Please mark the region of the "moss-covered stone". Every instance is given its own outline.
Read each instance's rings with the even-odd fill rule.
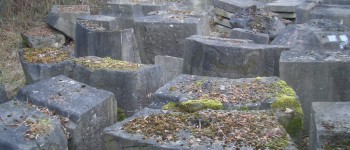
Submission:
[[[33,140],[38,138],[38,137],[46,135],[50,133],[54,130],[54,127],[50,119],[41,119],[37,120],[34,122],[29,119],[27,121],[26,119],[25,125],[29,127],[29,128],[26,132],[24,136],[27,139]]]
[[[117,113],[117,121],[122,121],[126,118],[125,111],[123,109],[119,108],[116,109]]]
[[[324,150],[332,150],[339,149],[346,150],[350,150],[350,141],[347,141],[343,142],[337,142],[325,145],[324,148]]]
[[[218,100],[204,99],[200,99],[198,100],[189,100],[184,102],[178,103],[174,102],[170,102],[164,106],[163,107],[164,110],[169,110],[181,112],[194,112],[206,109],[220,110],[223,108],[223,104],[219,101]]]
[[[63,50],[55,48],[24,48],[23,51],[23,59],[28,62],[33,63],[56,63],[61,62],[68,59],[70,54],[70,52]]]
[[[104,58],[89,56],[87,57],[83,57],[75,59],[74,60],[75,63],[79,64],[91,69],[106,69],[117,70],[121,70],[130,71],[137,70],[143,66],[142,64],[137,64],[124,61],[116,60],[109,57]]]

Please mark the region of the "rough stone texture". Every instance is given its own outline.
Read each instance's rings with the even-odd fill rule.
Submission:
[[[144,66],[139,69],[134,71],[112,70],[99,69],[97,70],[92,70],[81,65],[78,65],[75,67],[73,79],[87,84],[91,86],[113,92],[116,99],[118,103],[118,107],[124,110],[127,116],[131,116],[133,114],[137,111],[149,105],[153,100],[153,93],[160,87],[164,84],[163,77],[163,72],[160,66],[156,65],[152,65]]]
[[[56,63],[46,63],[48,64],[42,63],[32,63],[24,60],[23,55],[23,49],[20,49],[19,52],[20,60],[26,80],[26,84],[30,84],[46,79],[56,76],[61,75],[71,76],[71,75],[73,68],[73,63],[70,61],[64,61]]]
[[[185,45],[184,60],[183,73],[196,75],[235,78],[253,77],[262,76],[278,76],[278,63],[281,51],[289,50],[288,48],[280,46],[276,46],[257,44],[251,43],[251,40],[241,40],[218,38],[194,35],[186,39]]]
[[[115,30],[119,29],[119,26],[117,21],[115,17],[100,15],[87,15],[85,16],[80,16],[80,17],[76,19],[79,20],[87,20],[91,22],[95,23],[99,25],[99,27],[102,27],[106,29],[107,30]]]
[[[285,28],[285,24],[283,23],[281,19],[278,18],[279,16],[269,11],[265,11],[264,9],[258,8],[256,5],[242,9],[230,18],[230,21],[231,27],[236,28],[243,28],[249,30],[251,30],[257,32],[264,33],[268,34],[270,38],[274,38],[279,32]]]
[[[266,4],[268,9],[274,12],[294,12],[295,14],[296,10],[297,6],[298,6],[304,2],[305,1],[307,0],[277,0]]]
[[[193,139],[191,144],[189,144],[189,139],[197,137],[191,136],[190,131],[180,131],[177,135],[179,140],[176,142],[172,142],[158,143],[156,138],[143,139],[144,136],[140,134],[132,134],[125,131],[121,130],[125,124],[134,119],[140,117],[146,117],[152,115],[157,115],[169,113],[170,112],[154,109],[145,108],[137,113],[133,116],[123,121],[109,127],[104,130],[103,136],[104,144],[104,149],[124,149],[139,150],[137,149],[152,150],[156,149],[163,150],[173,150],[177,149],[190,150],[215,149],[215,150],[232,149],[236,148],[235,142],[229,143],[224,144],[228,147],[223,146],[223,142],[218,141],[214,141],[210,143],[207,139],[197,140]],[[286,149],[291,150],[296,149],[291,142],[289,142]],[[239,149],[249,150],[247,149],[255,149],[252,147],[248,146],[244,146]],[[221,111],[224,112],[233,112],[231,111]]]
[[[350,51],[336,51],[330,50],[328,51],[289,51],[281,53],[280,66],[280,78],[288,83],[298,94],[304,113],[305,128],[307,132],[309,128],[311,102],[325,102],[350,101]]]
[[[224,10],[230,12],[235,13],[245,8],[252,7],[250,6],[256,5],[260,7],[263,7],[263,3],[253,0],[233,0],[235,1],[229,0],[213,0],[213,6]]]
[[[101,134],[104,128],[114,123],[116,104],[113,93],[106,91],[97,89],[75,81],[62,75],[45,80],[33,84],[22,88],[17,96],[18,99],[24,101],[28,101],[38,106],[44,106],[51,110],[56,112],[56,114],[69,118],[71,122],[70,124],[66,126],[67,130],[70,134],[71,138],[69,141],[69,149],[101,149],[102,143]]]
[[[157,55],[155,58],[155,63],[156,65],[160,65],[164,71],[164,75],[163,75],[165,83],[168,82],[177,76],[181,74],[182,74],[183,63],[183,59],[181,58],[173,57],[169,56],[165,56]]]
[[[348,44],[349,46],[350,32],[349,28],[337,23],[330,20],[322,19],[314,19],[316,20],[311,20],[307,23],[304,24],[290,25],[284,30],[280,32],[277,36],[270,44],[277,45],[282,45],[290,47],[292,51],[293,50],[301,51],[304,50],[325,50],[330,49],[335,50],[340,49],[344,49]]]
[[[310,136],[310,140],[309,149],[348,149],[349,147],[350,135],[350,110],[349,112],[350,102],[313,102],[312,105],[311,129]]]
[[[100,13],[102,15],[116,17],[118,23],[121,30],[122,29],[133,28],[134,26],[134,20],[139,17],[142,17],[143,15],[142,8],[140,4],[136,4],[119,2],[108,2],[101,8]]]
[[[90,9],[88,5],[53,5],[51,9],[51,10],[46,18],[45,22],[49,25],[58,30],[62,32],[66,35],[74,40],[75,40],[75,36],[76,30],[75,32],[76,26],[76,21],[78,17],[86,15],[90,15]]]
[[[61,127],[61,123],[56,117],[52,117],[45,114],[41,112],[35,107],[22,102],[15,100],[13,100],[6,103],[0,105],[0,131],[0,149],[9,150],[40,150],[44,149],[67,150],[68,148],[68,143],[64,133]],[[52,130],[45,135],[39,135],[37,139],[30,139],[25,137],[25,135],[30,128],[30,126],[25,126],[29,121],[34,122],[41,120],[49,120]]]
[[[269,36],[268,34],[260,33],[252,31],[239,28],[235,28],[231,31],[230,36],[230,38],[237,39],[244,39],[251,40],[258,44],[268,44],[269,42]]]
[[[336,5],[350,5],[350,1],[346,0],[316,0],[323,4]],[[314,0],[313,0],[311,1],[316,1]]]
[[[42,27],[40,28],[35,28],[21,34],[24,43],[31,48],[35,48],[50,47],[60,48],[64,46],[66,40],[64,35],[51,29],[47,27]]]
[[[301,4],[296,8],[297,10],[296,9],[296,14],[295,23],[300,24],[308,22],[309,19],[309,15],[312,9],[313,9],[319,5],[319,2],[315,1],[309,1],[311,0],[307,1]]]
[[[78,20],[77,23],[76,36],[77,34],[75,54],[78,57],[87,56],[110,57],[116,59],[133,62],[140,63],[139,52],[136,48],[136,42],[133,29],[116,30],[116,28],[112,26],[109,27],[110,29],[103,27],[95,27],[100,23],[95,23],[88,20]]]
[[[344,25],[345,26],[350,27],[350,6],[348,5],[319,5],[310,12],[309,17],[311,19],[329,19]]]
[[[2,83],[0,83],[0,104],[8,101],[8,99],[6,89],[4,84]]]
[[[150,16],[139,18],[135,20],[135,33],[137,42],[137,46],[139,47],[141,62],[147,64],[154,63],[154,57],[157,55],[166,55],[176,57],[183,57],[183,45],[186,38],[192,35],[198,34],[202,35],[207,33],[210,30],[205,30],[208,25],[203,18],[189,16],[179,15],[156,15],[154,16]]]

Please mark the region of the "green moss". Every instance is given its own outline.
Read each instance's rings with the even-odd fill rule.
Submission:
[[[208,78],[204,78],[204,79],[199,80],[195,83],[194,87],[197,88],[203,84],[207,79]]]
[[[278,93],[276,93],[276,95],[277,97],[285,95],[290,96],[294,96],[295,98],[296,94],[295,91],[289,86],[288,86],[286,82],[282,80],[279,81],[274,83],[276,89],[279,89]]]
[[[75,59],[74,60],[75,63],[82,65],[91,69],[102,69],[121,70],[126,70],[128,71],[137,70],[143,66],[140,64],[136,64],[124,61],[116,60],[109,57],[104,58],[96,57],[88,56],[90,57],[83,57]]]
[[[338,142],[330,144],[328,144],[324,146],[324,150],[330,150],[339,149],[350,150],[350,141],[347,141],[343,142]]]
[[[178,103],[172,102],[170,102],[164,106],[163,107],[164,110],[169,110],[181,112],[191,112],[189,113],[195,112],[201,110],[208,109],[219,110],[223,108],[223,104],[219,101],[218,100],[204,99],[201,99],[197,100],[189,100],[185,102]]]
[[[121,121],[125,119],[126,118],[125,111],[123,109],[119,108],[116,109],[117,113],[117,121]]]
[[[169,88],[169,91],[176,91],[177,88],[174,86],[173,86]]]
[[[277,138],[279,139],[275,139],[270,142],[266,144],[266,148],[267,147],[270,149],[285,149],[288,145],[288,140],[285,138]]]
[[[250,109],[246,106],[242,106],[244,107],[240,107],[239,110],[244,111],[249,111]]]
[[[24,60],[31,63],[56,63],[61,62],[68,59],[70,53],[67,51],[62,50],[55,48],[24,48],[23,51],[24,52],[23,55]]]

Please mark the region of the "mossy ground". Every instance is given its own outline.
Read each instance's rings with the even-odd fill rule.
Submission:
[[[189,100],[181,103],[171,102],[164,106],[163,107],[164,110],[169,110],[183,112],[188,112],[190,113],[202,110],[208,109],[217,110],[221,110],[223,106],[223,105],[220,101],[216,100],[205,99],[202,99],[198,100]]]
[[[74,59],[74,62],[94,70],[99,69],[121,70],[128,71],[132,71],[140,69],[143,65],[141,64],[137,64],[124,61],[116,60],[109,57],[104,58],[96,57],[88,56],[90,57],[82,57]]]
[[[46,47],[48,48],[24,48],[23,51],[23,57],[25,61],[32,63],[56,63],[61,62],[65,60],[69,59],[70,52],[68,51],[63,50],[55,48],[50,48]]]

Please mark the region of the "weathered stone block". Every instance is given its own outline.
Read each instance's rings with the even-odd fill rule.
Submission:
[[[65,43],[65,36],[62,34],[57,32],[50,28],[46,26],[40,26],[42,27],[37,27],[21,34],[24,42],[25,42],[25,44],[31,48],[38,48],[49,47],[62,48]]]
[[[277,45],[282,45],[290,47],[292,51],[293,50],[299,51],[306,50],[326,50],[331,49],[335,50],[344,49],[349,43],[350,33],[350,29],[338,23],[334,22],[330,20],[322,19],[314,19],[316,20],[311,20],[307,23],[303,24],[291,25],[287,27],[277,35],[275,39],[270,44]]]
[[[71,123],[65,127],[70,134],[71,138],[69,141],[69,149],[101,149],[101,133],[104,128],[114,123],[116,104],[113,93],[106,91],[97,89],[78,82],[61,75],[56,77],[55,77],[32,84],[22,88],[17,96],[18,99],[24,101],[28,101],[34,104],[34,105],[46,107],[59,115],[70,118]]]
[[[8,101],[8,98],[5,86],[3,83],[0,83],[0,104]]]
[[[269,35],[267,34],[256,32],[249,30],[247,30],[239,28],[235,28],[231,31],[230,36],[230,38],[237,39],[244,39],[251,40],[258,44],[268,44],[269,42]]]
[[[312,9],[313,9],[319,5],[319,2],[315,1],[307,1],[299,5],[296,9],[296,18],[295,23],[299,24],[306,23],[309,21],[309,15]]]
[[[313,102],[312,107],[310,140],[309,149],[348,149],[350,140],[350,110],[349,112],[350,102]]]
[[[230,12],[235,13],[245,8],[250,7],[255,5],[259,7],[263,7],[263,3],[257,2],[259,1],[251,0],[234,0],[236,1],[228,0],[213,0],[213,6],[224,10]]]
[[[181,74],[182,74],[183,63],[183,59],[181,58],[173,57],[169,56],[165,56],[157,55],[155,58],[155,64],[161,66],[164,72],[165,73],[164,78],[165,83],[171,80],[177,76]]]
[[[348,5],[320,5],[316,7],[311,11],[310,10],[309,18],[312,19],[329,19],[339,23],[350,28],[350,6]]]
[[[31,49],[27,48],[25,49],[20,49],[19,51],[20,61],[25,75],[26,81],[27,84],[31,84],[38,81],[60,75],[72,76],[71,75],[73,69],[73,66],[72,62],[68,60],[70,58],[71,52],[60,49],[52,48],[39,48],[35,49],[35,48]]]
[[[196,150],[203,149],[256,149],[260,148],[275,149],[296,149],[282,126],[277,122],[275,117],[267,112],[259,111],[250,112],[246,111],[203,111],[195,113],[179,113],[165,112],[160,110],[148,109],[144,109],[134,116],[107,128],[104,131],[103,137],[105,145],[104,149],[123,149],[127,148],[138,149],[158,149],[167,150],[182,149],[187,150],[192,149]],[[260,141],[254,146],[248,143],[255,143],[255,141]],[[257,135],[255,137],[245,133],[252,133]],[[273,134],[274,139],[268,135]],[[262,136],[267,138],[262,140]],[[275,144],[278,140],[279,144]]]
[[[49,25],[65,34],[69,37],[73,39],[75,39],[75,35],[76,31],[75,32],[76,26],[76,22],[77,18],[81,16],[90,15],[90,9],[88,5],[53,5],[51,9],[51,10],[46,18],[45,22]]]
[[[278,63],[281,51],[290,50],[286,47],[269,45],[255,44],[248,40],[243,40],[218,38],[194,35],[186,39],[185,44],[183,74],[189,74],[207,76],[234,78],[265,76],[278,76]]]
[[[17,150],[19,149],[24,150],[45,149],[49,149],[64,150],[68,149],[68,144],[67,139],[63,130],[62,129],[60,121],[55,117],[50,116],[42,112],[36,107],[16,100],[13,100],[6,103],[0,105],[0,145],[1,149],[12,150]]]
[[[76,35],[77,35],[75,54],[77,57],[88,56],[109,57],[122,60],[133,62],[140,62],[139,53],[135,45],[136,43],[134,35],[134,29],[126,29],[120,30],[115,28],[115,26],[110,26],[109,29],[100,25],[97,21],[83,20],[78,20],[77,23]]]
[[[147,65],[133,64],[110,59],[106,58],[103,59],[95,57],[90,57],[86,58],[81,58],[76,61],[77,65],[74,70],[73,79],[87,84],[91,86],[113,92],[118,103],[118,107],[124,110],[127,116],[130,116],[137,111],[149,105],[153,100],[153,93],[160,87],[164,84],[163,77],[163,72],[160,66],[156,65]]]
[[[106,29],[107,30],[115,30],[119,29],[119,27],[117,21],[115,17],[100,15],[88,15],[84,16],[80,16],[77,20],[87,20],[98,25],[98,26],[94,27],[97,29],[97,27],[100,27],[102,30],[102,27]]]
[[[266,7],[270,10],[274,12],[291,12],[295,13],[296,12],[296,8],[305,1],[307,0],[279,0],[265,4],[267,5]]]
[[[312,102],[333,102],[350,100],[350,51],[336,51],[330,50],[328,51],[289,51],[281,53],[280,66],[280,78],[288,83],[298,94],[304,113],[305,128],[308,132],[311,110],[310,112]]]
[[[138,47],[139,47],[141,62],[147,64],[154,63],[154,57],[157,55],[166,55],[176,57],[183,57],[183,45],[186,38],[192,35],[199,34],[201,35],[207,32],[206,28],[201,27],[209,24],[203,23],[204,19],[196,17],[180,15],[156,15],[154,16],[150,16],[139,18],[135,20],[135,33]]]

